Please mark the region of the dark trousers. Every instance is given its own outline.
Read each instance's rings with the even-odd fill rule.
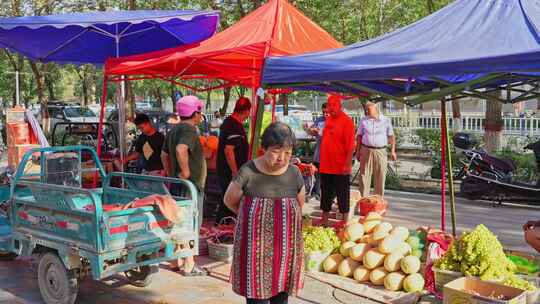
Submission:
[[[323,212],[331,212],[333,201],[337,196],[337,200],[340,213],[348,213],[350,209],[350,175],[341,175],[329,174],[321,173],[321,201],[320,207]]]
[[[288,295],[286,292],[282,292],[271,298],[267,299],[251,299],[247,298],[246,301],[247,304],[287,304],[288,302]]]
[[[313,165],[317,168],[317,172],[315,174],[315,183],[312,190],[311,195],[319,195],[320,197],[321,191],[321,176],[319,172],[320,167],[320,163],[316,162],[314,162]]]
[[[227,189],[232,179],[231,176],[226,176],[220,175],[219,178],[219,183],[221,188],[222,194],[221,200],[216,217],[216,224],[219,224],[222,219],[226,217],[232,217],[236,218],[236,214],[233,212],[225,205],[224,200],[224,196]]]

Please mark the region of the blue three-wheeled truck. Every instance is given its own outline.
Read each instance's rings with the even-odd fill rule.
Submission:
[[[37,271],[39,287],[44,302],[48,304],[70,304],[76,302],[79,280],[89,277],[97,281],[121,273],[133,285],[141,287],[148,285],[160,262],[195,255],[198,251],[197,195],[195,186],[188,181],[168,178],[121,173],[105,174],[93,148],[78,146],[34,149],[26,153],[9,183],[0,187],[0,258],[5,260],[20,257],[39,256]],[[181,184],[185,189],[186,197],[172,196],[181,214],[179,221],[172,222],[165,217],[158,205],[137,206],[125,208],[138,199],[157,194],[170,197],[169,186],[175,183]],[[91,185],[101,184],[99,188],[88,186],[89,180]]]

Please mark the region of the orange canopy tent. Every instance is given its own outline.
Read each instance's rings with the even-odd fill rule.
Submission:
[[[316,24],[285,0],[271,0],[248,15],[232,26],[191,48],[181,47],[121,58],[112,58],[106,61],[105,74],[110,77],[123,75],[133,79],[144,78],[160,78],[171,81],[194,78],[220,79],[225,81],[224,86],[241,86],[259,88],[262,66],[266,57],[299,54],[341,47],[342,45],[323,29]]]
[[[202,91],[233,86],[242,86],[252,88],[254,101],[256,97],[255,93],[260,84],[262,69],[266,57],[273,56],[279,56],[299,54],[341,47],[342,45],[323,29],[312,21],[301,12],[285,0],[269,0],[268,2],[246,16],[237,23],[212,37],[195,45],[181,47],[126,57],[108,59],[105,66],[105,81],[119,81],[124,77],[132,80],[154,78],[159,78],[196,91]],[[190,87],[180,81],[187,79],[212,79],[223,80],[222,84],[212,87],[201,89]],[[262,118],[262,107],[256,106],[252,118],[252,142],[256,146],[257,138],[254,138],[255,122]]]

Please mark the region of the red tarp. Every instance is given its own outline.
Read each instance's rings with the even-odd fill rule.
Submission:
[[[248,87],[258,87],[264,58],[271,56],[290,55],[341,47],[343,45],[285,0],[271,0],[248,15],[232,26],[210,38],[190,48],[183,47],[175,48],[133,56],[107,60],[105,70],[107,75],[143,75],[158,78],[170,79],[202,75],[206,78],[227,80],[231,85],[240,85]]]

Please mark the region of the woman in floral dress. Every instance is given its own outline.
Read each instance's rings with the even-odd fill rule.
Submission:
[[[234,212],[238,214],[238,222],[236,227],[233,264],[231,272],[231,281],[234,292],[245,297],[248,304],[269,304],[287,303],[289,295],[295,295],[302,284],[303,259],[302,220],[302,207],[305,197],[304,181],[298,168],[290,163],[295,140],[294,134],[289,126],[280,122],[269,125],[263,133],[261,145],[264,150],[263,155],[245,164],[229,186],[224,198],[226,205]]]

